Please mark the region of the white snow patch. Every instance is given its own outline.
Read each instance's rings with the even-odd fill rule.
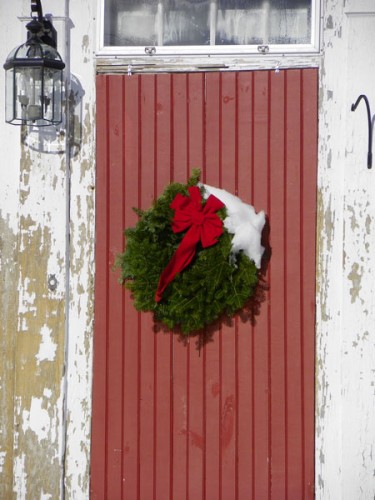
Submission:
[[[30,411],[24,410],[22,415],[23,419],[23,423],[22,427],[24,434],[28,429],[35,433],[38,437],[39,441],[47,438],[50,430],[51,424],[49,414],[47,410],[42,407],[43,401],[41,398],[37,398],[33,397],[31,401]]]
[[[38,365],[43,361],[53,361],[55,358],[57,348],[57,344],[52,340],[52,330],[46,326],[43,326],[41,330],[41,335],[42,339],[39,347],[39,351],[36,357]]]
[[[263,210],[256,214],[254,207],[248,204],[244,203],[241,199],[225,190],[203,184],[206,192],[204,197],[207,198],[211,193],[226,205],[227,215],[224,221],[224,225],[228,232],[234,235],[232,241],[232,252],[237,253],[242,250],[249,259],[253,260],[257,268],[261,268],[261,260],[264,252],[264,248],[261,244],[261,238],[262,232],[265,222],[265,214]]]

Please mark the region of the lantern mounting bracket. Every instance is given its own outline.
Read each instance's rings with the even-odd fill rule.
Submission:
[[[57,47],[57,32],[52,23],[51,16],[44,16],[42,7],[41,0],[31,0],[31,17],[34,19],[30,22],[32,23],[36,21],[40,24],[40,30],[38,35],[42,42],[56,49]],[[31,34],[27,35],[31,37]]]
[[[38,20],[41,21],[43,20],[43,13],[42,9],[41,0],[31,0],[31,16],[34,17],[33,14],[33,13],[37,13]]]

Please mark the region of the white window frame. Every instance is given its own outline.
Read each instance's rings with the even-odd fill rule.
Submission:
[[[98,0],[97,47],[96,51],[98,72],[106,72],[117,67],[118,72],[122,71],[127,67],[129,73],[137,70],[146,71],[154,71],[164,67],[170,70],[181,70],[181,63],[186,71],[189,67],[198,68],[215,67],[225,69],[243,69],[255,67],[264,68],[273,68],[319,66],[321,50],[322,16],[322,6],[323,0],[312,0],[311,44],[261,45],[238,45],[182,46],[108,46],[104,45],[104,0]]]

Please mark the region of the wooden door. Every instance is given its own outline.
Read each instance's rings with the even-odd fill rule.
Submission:
[[[314,477],[314,347],[317,126],[317,69],[302,70],[113,76],[97,76],[97,205],[94,378],[91,487],[92,499],[198,500],[267,499],[313,499]],[[238,314],[230,325],[223,322],[208,342],[198,348],[194,336],[186,343],[172,333],[155,333],[152,315],[135,311],[128,292],[122,288],[113,269],[114,260],[124,247],[123,230],[137,222],[132,207],[147,209],[170,181],[186,181],[192,168],[201,168],[203,182],[226,189],[267,213],[269,251],[263,267],[266,291],[253,322]]]

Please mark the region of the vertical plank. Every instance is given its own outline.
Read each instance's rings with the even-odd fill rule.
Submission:
[[[147,500],[154,497],[154,444],[155,422],[154,418],[155,364],[155,348],[152,313],[145,313],[140,316],[140,350],[139,354],[140,364],[139,368],[140,386],[140,414],[139,418],[140,440],[139,444],[140,448],[140,486],[139,498]],[[156,77],[152,75],[145,75],[141,77],[140,98],[140,119],[142,124],[140,134],[140,166],[139,164],[141,183],[141,209],[148,209],[155,198],[155,151],[156,147],[155,136],[155,93]]]
[[[257,319],[257,324],[253,334],[253,395],[254,399],[253,415],[254,477],[253,489],[254,499],[260,500],[268,498],[270,481],[269,438],[269,339],[267,302],[262,304],[262,313]],[[269,111],[269,76],[267,72],[258,72],[254,75],[253,98],[253,134],[252,138],[253,164],[253,196],[252,203],[257,211],[261,209],[267,210],[267,204],[269,148],[269,133],[268,129]]]
[[[188,424],[187,428],[188,438],[188,471],[187,498],[202,498],[203,488],[203,455],[204,451],[203,398],[204,387],[203,372],[203,359],[192,338],[187,348],[188,352]],[[203,132],[204,94],[204,75],[197,73],[189,75],[188,80],[188,109],[189,139],[188,147],[189,171],[194,167],[198,167],[202,166],[204,150],[203,144],[204,136]]]
[[[185,345],[175,336],[173,340],[173,435],[173,471],[172,498],[187,499],[189,479],[188,473],[189,461],[189,405],[189,353]],[[173,108],[173,181],[178,182],[186,182],[189,169],[189,134],[188,119],[188,85],[187,74],[173,75],[173,92],[172,96]]]
[[[284,315],[285,301],[284,295],[285,273],[284,213],[280,208],[284,206],[285,200],[284,195],[285,173],[286,165],[284,156],[285,134],[285,119],[284,104],[285,94],[284,73],[271,73],[270,102],[270,142],[272,146],[270,150],[270,189],[268,205],[268,215],[271,222],[270,243],[272,250],[272,257],[269,263],[269,275],[268,282],[270,290],[270,299],[272,306],[270,312],[270,327],[272,332],[270,342],[270,413],[271,423],[270,427],[271,453],[271,471],[272,485],[271,498],[286,499],[286,426],[285,375],[285,319]]]
[[[301,128],[300,117],[300,74],[298,70],[285,72],[286,80],[286,96],[285,100],[286,120],[286,134],[285,155],[287,167],[287,172],[285,186],[285,239],[287,251],[285,257],[286,278],[285,287],[286,303],[285,307],[286,329],[286,372],[287,424],[287,485],[288,495],[302,495],[302,457],[301,372],[301,334],[302,330],[301,319],[301,287],[295,284],[302,284],[301,267],[301,216],[300,212],[301,202],[300,186],[301,182],[300,161],[301,155],[300,132]]]
[[[97,112],[101,118],[97,124],[97,184],[96,241],[95,308],[94,366],[93,412],[92,434],[96,439],[92,439],[91,452],[92,459],[91,468],[91,483],[90,488],[93,498],[104,498],[106,494],[106,476],[107,470],[106,443],[107,407],[106,403],[107,391],[106,373],[107,369],[107,327],[106,323],[107,307],[108,274],[107,257],[108,253],[107,224],[108,182],[107,150],[108,146],[107,137],[108,122],[107,107],[108,77],[100,75],[97,79],[96,88],[97,94],[96,98]]]
[[[178,498],[182,500],[187,499],[188,469],[189,431],[188,410],[188,355],[188,350],[184,344],[178,340],[175,335],[173,339],[173,429],[172,433],[173,447],[172,494],[172,498],[176,499]]]
[[[220,441],[218,437],[220,430],[220,365],[219,344],[215,333],[215,341],[207,343],[204,347],[205,371],[205,415],[206,419],[205,440],[205,459],[204,466],[205,476],[204,480],[205,488],[203,498],[219,498],[220,492],[220,483],[218,479],[220,475]],[[220,90],[220,76],[217,72],[205,75],[206,88],[205,103],[205,168],[203,172],[203,181],[210,185],[218,186],[220,177],[219,166],[219,143],[220,137],[219,114]]]
[[[177,74],[173,76],[172,100],[173,106],[173,146],[173,159],[172,163],[173,171],[173,181],[178,182],[185,182],[189,171],[190,158],[189,157],[189,126],[188,103],[189,99],[188,88],[188,75],[184,74]]]
[[[205,150],[204,145],[205,140],[204,129],[204,109],[205,87],[205,73],[193,73],[188,75],[188,104],[189,108],[188,121],[189,133],[188,131],[189,142],[188,146],[189,156],[188,164],[189,172],[194,168],[202,169],[204,166],[204,154]]]
[[[315,261],[316,243],[316,215],[317,199],[316,191],[310,187],[317,185],[317,169],[313,167],[317,165],[318,137],[317,129],[318,75],[317,70],[304,70],[301,75],[302,81],[302,90],[301,94],[302,102],[302,150],[303,154],[301,160],[303,167],[302,174],[301,197],[303,201],[302,214],[303,223],[302,234],[302,244],[303,248],[301,260],[304,292],[303,297],[302,323],[304,328],[301,347],[303,364],[301,377],[303,381],[302,403],[303,419],[303,452],[304,474],[303,481],[304,487],[303,498],[310,499],[314,497],[314,453],[314,438],[315,424],[314,420],[315,398],[315,386],[314,382],[315,364],[315,308],[316,280],[315,271],[311,263]]]
[[[208,73],[205,77],[206,86],[205,99],[205,136],[206,140],[205,145],[205,168],[203,178],[203,182],[215,186],[220,186],[220,170],[219,166],[220,158],[220,144],[219,140],[220,134],[220,118],[219,114],[220,106],[220,73]]]
[[[173,357],[172,353],[173,339],[173,333],[161,331],[156,334],[155,357],[155,440],[154,451],[155,483],[154,498],[171,499],[170,493],[172,458],[172,435],[171,430],[172,418],[172,379],[173,375],[172,368]],[[157,195],[161,194],[167,184],[170,183],[171,159],[170,143],[171,129],[171,75],[160,75],[156,82],[156,159],[155,163],[156,175]]]
[[[126,290],[125,297],[124,314],[122,328],[124,339],[124,355],[123,391],[122,400],[118,402],[118,410],[123,416],[123,494],[122,498],[126,500],[138,497],[139,489],[139,464],[140,460],[139,439],[139,383],[139,341],[139,315],[134,307],[130,292]],[[122,167],[124,171],[123,200],[113,200],[119,208],[123,202],[125,228],[134,226],[137,221],[137,217],[132,208],[141,206],[140,192],[141,186],[139,171],[140,146],[139,141],[139,132],[141,124],[140,111],[140,77],[136,76],[124,79],[125,92],[124,119],[125,134],[123,138],[124,146],[124,163]]]
[[[123,178],[123,149],[122,138],[124,133],[123,124],[123,80],[120,76],[108,80],[108,93],[118,96],[116,100],[111,100],[107,103],[108,113],[107,133],[108,147],[109,200],[107,224],[108,231],[106,236],[109,243],[109,252],[107,264],[108,272],[108,307],[107,319],[108,337],[107,384],[111,389],[107,391],[107,406],[108,410],[107,421],[107,495],[114,497],[121,497],[122,485],[122,412],[117,411],[118,403],[122,400],[123,362],[123,337],[122,333],[123,290],[118,283],[118,274],[112,271],[117,254],[123,251],[123,236],[122,229],[124,225],[123,212],[114,201],[122,198]]]
[[[237,403],[236,380],[236,365],[235,328],[223,323],[218,340],[220,344],[220,358],[221,362],[220,371],[220,456],[221,460],[220,483],[221,488],[220,496],[223,500],[227,498],[235,498],[236,492],[236,421]],[[220,116],[220,167],[221,187],[230,192],[235,192],[236,187],[235,182],[237,171],[237,157],[236,153],[237,139],[236,115],[237,111],[236,96],[236,72],[221,75]]]
[[[253,446],[253,379],[253,330],[250,322],[240,315],[237,322],[237,369],[238,373],[237,408],[238,441],[237,450],[238,469],[237,484],[238,499],[253,498],[253,491],[252,486],[254,482],[253,471],[254,467]],[[237,129],[238,133],[237,144],[237,183],[236,190],[239,197],[248,204],[252,202],[253,183],[252,143],[251,138],[253,134],[253,85],[254,73],[245,72],[238,74],[237,90],[238,94]]]

